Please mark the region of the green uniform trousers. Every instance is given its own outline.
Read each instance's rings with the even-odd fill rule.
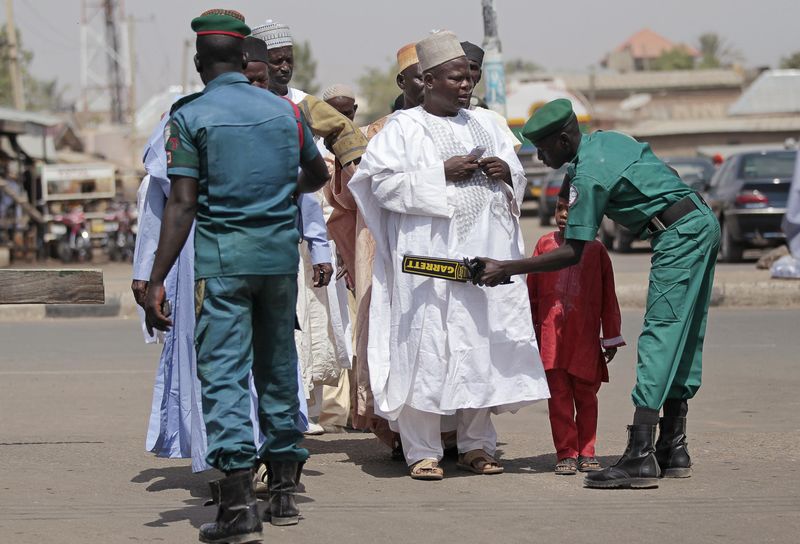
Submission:
[[[206,427],[208,446],[206,460],[208,464],[222,471],[252,468],[258,459],[301,462],[307,460],[308,452],[297,445],[304,437],[295,424],[299,410],[296,348],[294,338],[295,312],[297,293],[297,276],[291,275],[213,277],[197,280],[195,286],[195,305],[199,310],[195,335],[198,374],[201,384],[203,415]],[[251,405],[249,374],[251,369],[258,398],[258,417],[261,429],[266,439],[261,451],[257,453],[250,415]]]
[[[643,329],[638,342],[637,380],[632,393],[634,406],[659,410],[667,399],[691,399],[701,385],[702,351],[720,237],[720,227],[714,214],[697,196],[692,195],[699,209],[691,212],[665,230],[655,234],[651,242],[654,252],[652,257],[646,310]]]

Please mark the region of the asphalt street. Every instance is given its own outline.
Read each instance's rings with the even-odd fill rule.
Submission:
[[[580,477],[554,476],[551,471],[554,460],[545,402],[496,420],[506,474],[482,477],[457,471],[453,461],[445,461],[446,480],[439,482],[410,481],[402,464],[390,461],[388,454],[370,435],[355,433],[328,435],[305,441],[313,454],[305,470],[301,525],[285,529],[265,527],[265,541],[294,543],[345,542],[350,544],[382,542],[454,543],[516,542],[646,542],[795,543],[800,529],[800,474],[798,470],[800,361],[797,310],[712,310],[706,352],[705,385],[690,407],[689,436],[696,467],[692,479],[663,481],[660,489],[606,491],[583,489]],[[216,473],[192,474],[185,460],[157,459],[143,451],[158,347],[143,345],[136,320],[108,319],[74,319],[0,324],[0,542],[35,543],[196,542],[198,524],[213,519],[214,509],[202,506],[208,495],[206,483]],[[635,341],[642,312],[625,311],[624,332],[630,346],[622,349],[611,367],[611,382],[601,389],[598,453],[603,464],[612,462],[622,450],[631,413],[629,394],[634,379]]]

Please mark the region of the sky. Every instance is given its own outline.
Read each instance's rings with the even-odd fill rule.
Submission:
[[[296,40],[308,40],[318,64],[316,81],[323,86],[337,82],[353,84],[368,66],[388,67],[398,47],[424,37],[431,29],[450,29],[462,39],[481,44],[483,31],[480,0],[406,0],[399,2],[372,0],[305,1],[301,0],[123,0],[125,13],[135,19],[136,93],[140,104],[150,95],[182,80],[183,41],[195,38],[188,23],[207,8],[222,7],[240,10],[253,27],[270,18],[290,25]],[[499,30],[505,58],[520,58],[534,62],[550,70],[580,72],[599,62],[605,54],[640,29],[648,27],[675,42],[695,44],[703,32],[716,32],[743,55],[745,66],[777,66],[781,57],[800,49],[800,0],[761,0],[757,2],[733,2],[729,0],[573,0],[569,2],[546,2],[539,0],[496,0]],[[81,0],[13,0],[15,16],[25,48],[34,53],[32,71],[37,77],[57,80],[66,87],[66,97],[76,98],[80,90],[80,54]],[[85,0],[96,12],[99,0]],[[190,82],[200,83],[192,69]],[[5,9],[0,12],[5,22]]]

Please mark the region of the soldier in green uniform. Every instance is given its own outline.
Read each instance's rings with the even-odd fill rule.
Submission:
[[[318,152],[308,127],[287,102],[252,86],[242,72],[246,64],[241,41],[250,31],[241,15],[231,10],[210,10],[191,22],[197,34],[195,65],[205,85],[204,91],[183,102],[171,115],[166,143],[171,192],[163,217],[160,239],[147,291],[146,310],[148,328],[165,329],[172,325],[164,310],[164,279],[183,245],[195,219],[195,287],[197,370],[201,382],[203,414],[208,438],[207,462],[227,475],[212,484],[212,495],[220,497],[217,521],[200,527],[201,542],[261,542],[262,525],[257,512],[252,471],[258,458],[270,462],[272,476],[269,513],[273,524],[297,524],[298,514],[294,498],[296,468],[309,454],[298,445],[303,436],[294,423],[299,409],[294,333],[299,237],[293,193],[318,190],[328,179],[327,167]],[[252,432],[248,375],[251,369],[258,397],[259,422],[266,441],[261,451],[255,449]]]
[[[650,238],[653,252],[644,325],[638,343],[637,378],[632,394],[635,410],[633,425],[628,427],[628,446],[616,465],[588,475],[583,483],[590,487],[657,487],[659,477],[688,477],[691,473],[691,463],[686,444],[686,418],[689,401],[700,388],[702,349],[720,234],[719,225],[714,215],[699,195],[682,182],[676,172],[655,156],[649,146],[620,133],[600,131],[582,136],[569,99],[559,99],[543,105],[524,126],[523,134],[537,146],[539,158],[552,169],[569,164],[565,182],[569,184],[569,217],[565,231],[565,245],[544,255],[521,260],[500,262],[481,258],[486,267],[479,283],[492,286],[513,275],[556,270],[579,262],[584,243],[595,239],[603,214],[645,238]],[[658,442],[654,444],[657,424],[661,427]],[[663,418],[658,419],[663,406]]]

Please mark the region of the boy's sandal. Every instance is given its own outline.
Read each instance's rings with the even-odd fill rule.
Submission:
[[[555,474],[560,475],[573,475],[577,473],[578,467],[576,458],[565,458],[558,461],[555,467]]]
[[[602,468],[599,462],[596,458],[592,457],[578,457],[578,470],[581,472],[589,472],[598,471]]]
[[[438,461],[434,459],[424,459],[411,465],[410,470],[410,478],[418,480],[442,480],[444,476],[444,472],[442,468],[438,466]]]
[[[502,473],[504,470],[497,460],[482,449],[475,449],[460,455],[457,464],[457,468],[479,474],[489,475]]]

